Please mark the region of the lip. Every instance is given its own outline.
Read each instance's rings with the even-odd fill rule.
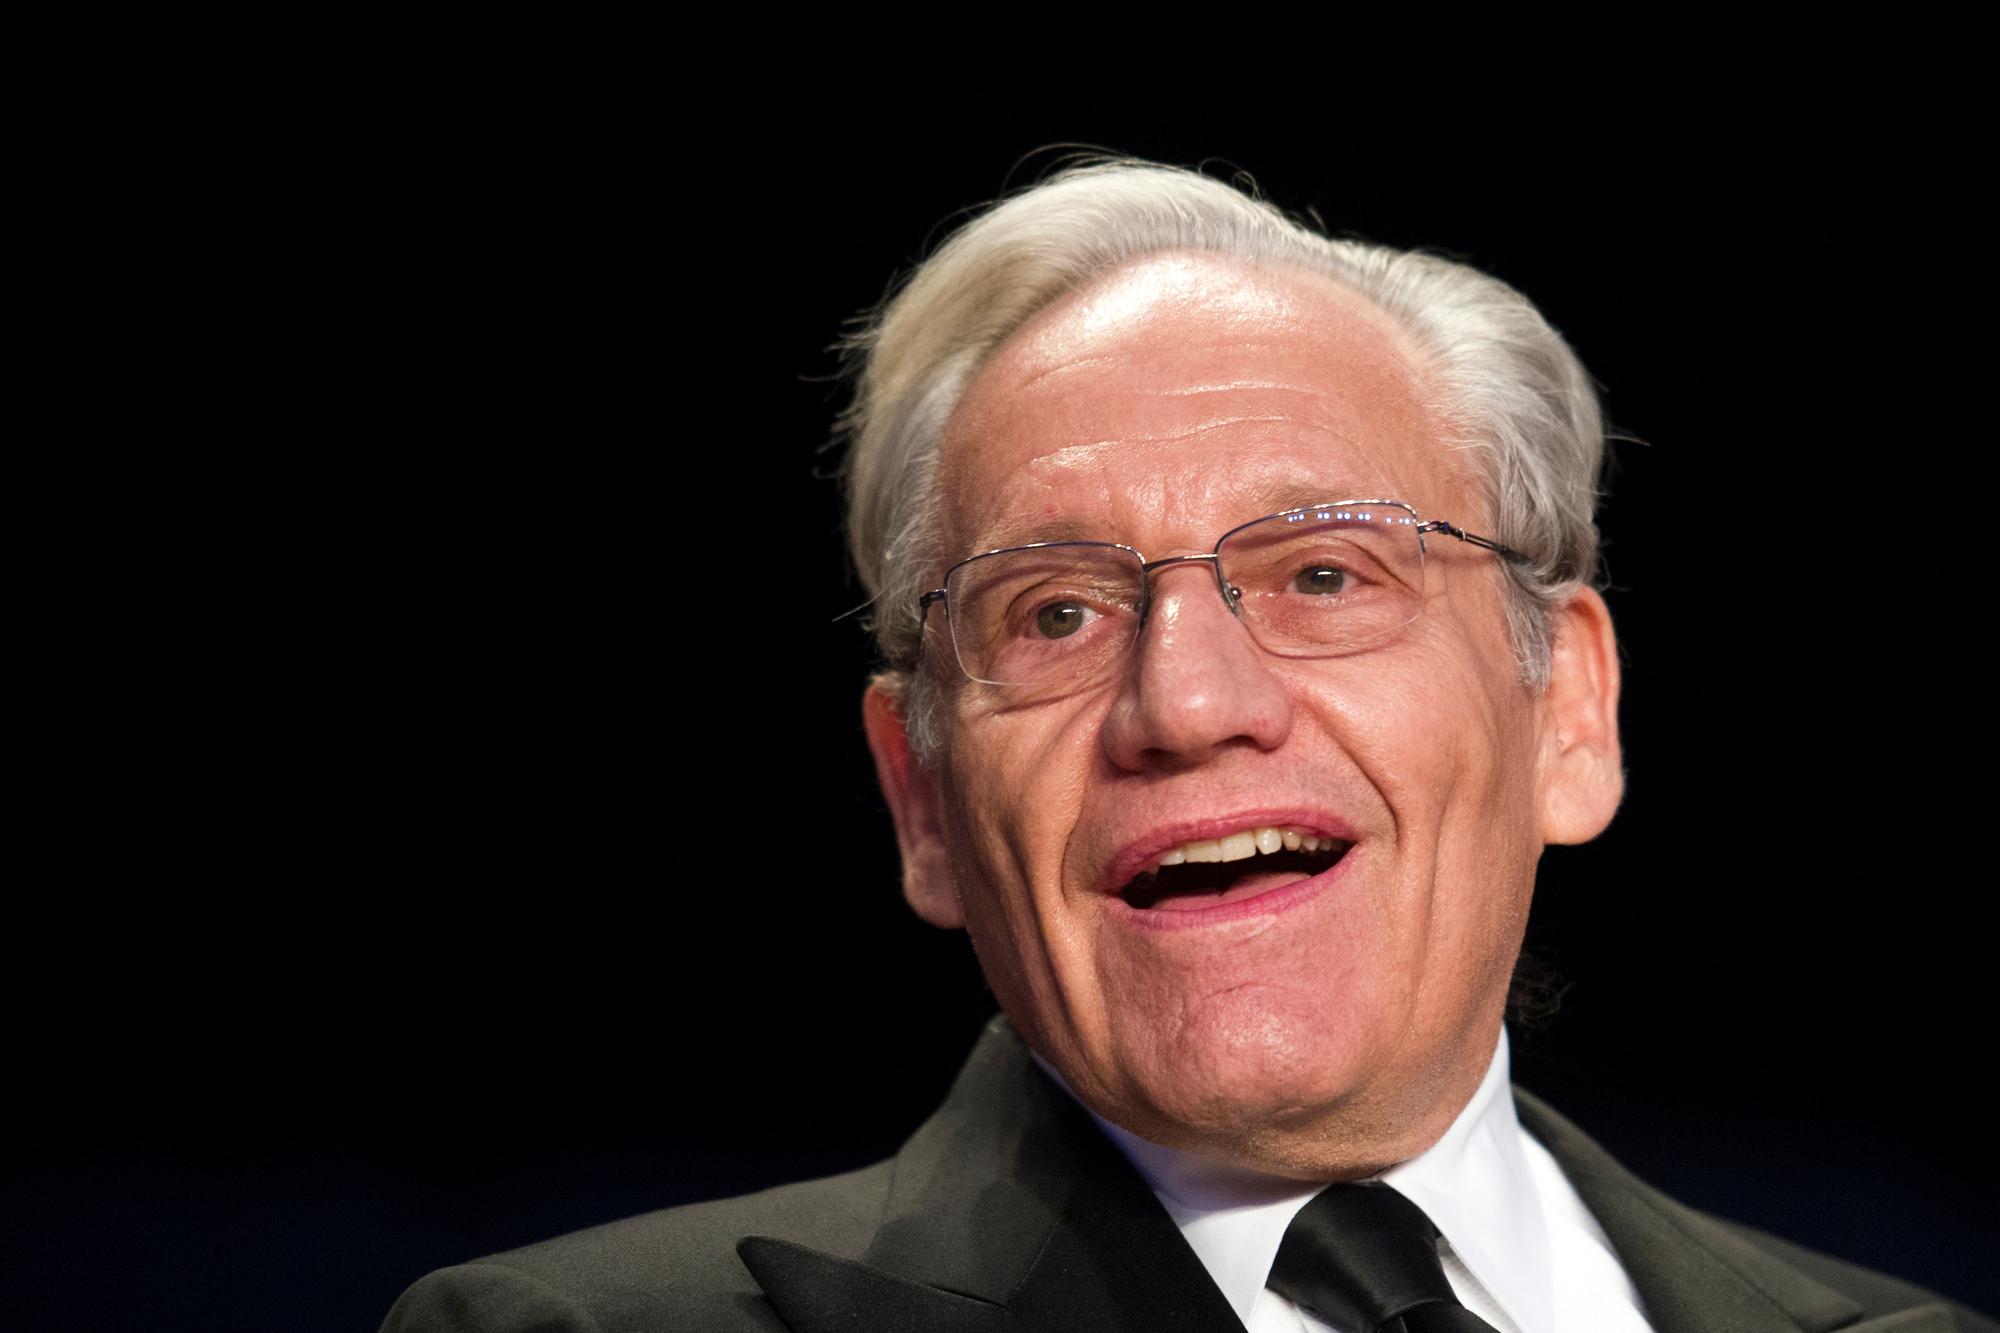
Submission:
[[[1255,827],[1288,827],[1353,844],[1359,840],[1348,822],[1322,808],[1302,807],[1280,808],[1274,807],[1162,824],[1129,841],[1116,853],[1095,892],[1125,905],[1118,891],[1170,849],[1188,841],[1216,839]],[[1345,855],[1338,864],[1313,879],[1322,878],[1346,863]],[[1128,909],[1150,915],[1166,915],[1141,909]],[[1172,914],[1200,916],[1202,912]]]
[[[1348,849],[1334,865],[1315,876],[1285,884],[1247,898],[1207,908],[1180,910],[1135,907],[1113,893],[1102,899],[1107,915],[1128,925],[1151,931],[1168,931],[1217,926],[1252,918],[1273,916],[1310,903],[1334,887],[1360,853],[1351,841]]]

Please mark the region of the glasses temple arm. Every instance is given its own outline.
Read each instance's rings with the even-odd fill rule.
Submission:
[[[946,589],[940,588],[923,594],[917,601],[919,616],[919,631],[916,650],[906,663],[892,658],[885,664],[892,670],[904,671],[914,669],[923,656],[923,644],[922,629],[927,617],[929,607],[935,602],[943,601],[946,597]]]
[[[1443,520],[1434,520],[1419,525],[1418,532],[1441,532],[1462,541],[1489,550],[1518,565],[1530,565],[1534,563],[1530,557],[1514,549],[1492,540],[1469,532]]]

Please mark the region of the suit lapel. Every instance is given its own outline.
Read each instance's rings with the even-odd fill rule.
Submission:
[[[799,1333],[841,1329],[1009,1331],[1072,1328],[1180,1333],[1241,1333],[1241,1324],[1169,1217],[1140,1177],[1075,1103],[1036,1068],[1011,1026],[997,1018],[989,1027],[943,1106],[897,1154],[888,1206],[876,1236],[859,1262],[769,1238],[748,1237],[737,1250],[786,1322]]]
[[[1847,1297],[1791,1267],[1707,1217],[1669,1199],[1632,1176],[1579,1129],[1530,1094],[1515,1089],[1520,1121],[1551,1153],[1603,1229],[1641,1297],[1656,1333],[1711,1333],[1715,1330],[1756,1333],[1947,1333],[1956,1326],[1942,1307],[1927,1307],[1862,1322],[1863,1309]]]
[[[866,1329],[892,1333],[1016,1333],[1075,1328],[1140,1333],[1241,1333],[1241,1324],[1152,1192],[1082,1110],[1035,1066],[1004,1017],[991,1023],[945,1103],[899,1152],[885,1214],[862,1259],[849,1259],[769,1237],[746,1237],[737,1252],[795,1333]],[[1521,1122],[1550,1151],[1601,1226],[1637,1288],[1656,1333],[1950,1333],[1952,1316],[1935,1305],[1863,1322],[1861,1306],[1634,1178],[1573,1125],[1531,1095],[1515,1091]]]

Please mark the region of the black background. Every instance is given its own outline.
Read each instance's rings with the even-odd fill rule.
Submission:
[[[841,398],[827,345],[962,209],[1045,172],[1066,142],[1252,174],[1267,197],[1371,240],[1449,251],[1529,292],[1597,375],[1619,442],[1602,527],[1625,663],[1626,806],[1602,840],[1546,857],[1529,945],[1570,983],[1559,1018],[1515,1043],[1516,1072],[1650,1180],[1687,1201],[1996,1308],[1990,1107],[1974,1090],[1990,1055],[1983,836],[1987,718],[1978,573],[1990,568],[1972,391],[1945,365],[1966,236],[1911,131],[1828,95],[1649,119],[1486,108],[1429,123],[1297,97],[1141,99],[934,87],[876,98],[773,89],[712,109],[574,71],[557,86],[485,85],[387,119],[309,124],[259,255],[283,318],[234,336],[258,371],[238,387],[270,425],[231,480],[258,503],[189,537],[214,575],[135,675],[170,684],[129,705],[131,726],[67,768],[87,817],[9,946],[15,1089],[3,1217],[8,1303],[30,1327],[365,1328],[423,1271],[613,1217],[851,1167],[887,1154],[934,1105],[990,1007],[964,942],[909,917],[858,722],[870,651],[854,621],[826,435]]]

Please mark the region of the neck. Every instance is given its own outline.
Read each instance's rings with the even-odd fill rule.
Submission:
[[[1400,1111],[1359,1113],[1352,1105],[1318,1115],[1303,1125],[1256,1126],[1227,1137],[1171,1125],[1128,1126],[1102,1114],[1087,1102],[1039,1052],[1029,1051],[1038,1066],[1086,1110],[1160,1190],[1142,1159],[1149,1153],[1170,1155],[1178,1164],[1172,1175],[1197,1197],[1233,1198],[1246,1203],[1291,1197],[1303,1186],[1374,1178],[1438,1145],[1471,1104],[1504,1093],[1508,1078],[1504,1025],[1497,1027],[1479,1059],[1459,1062],[1448,1074],[1399,1099]]]

